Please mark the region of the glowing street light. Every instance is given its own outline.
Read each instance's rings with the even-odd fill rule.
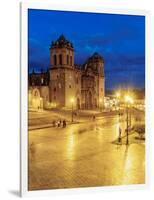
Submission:
[[[119,99],[121,95],[120,92],[117,92],[116,94],[116,98]]]
[[[125,102],[128,104],[133,104],[134,102],[133,98],[131,96],[127,95],[125,97]]]

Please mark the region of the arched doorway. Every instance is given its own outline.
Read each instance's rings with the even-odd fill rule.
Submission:
[[[42,98],[41,98],[39,89],[35,88],[34,88],[32,92],[32,107],[35,109],[37,109],[40,110],[38,109],[43,108],[43,103],[42,105],[43,101],[42,103]]]
[[[86,96],[86,100],[85,98],[86,102],[86,108],[88,109],[92,109],[93,108],[92,103],[92,95],[91,91],[88,91],[87,95]]]

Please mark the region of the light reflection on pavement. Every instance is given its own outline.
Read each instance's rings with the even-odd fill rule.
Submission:
[[[118,118],[113,118],[106,125],[102,125],[101,119],[99,122],[88,122],[80,124],[74,124],[70,125],[65,128],[49,128],[32,131],[29,131],[29,144],[33,144],[29,148],[29,190],[41,189],[64,188],[98,186],[137,184],[143,184],[145,180],[145,168],[144,164],[145,156],[145,146],[143,142],[138,144],[134,143],[128,146],[124,145],[116,145],[112,143],[118,137],[119,123],[116,123]],[[121,122],[121,127],[125,128],[125,123]]]

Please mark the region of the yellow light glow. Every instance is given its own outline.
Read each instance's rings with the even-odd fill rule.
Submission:
[[[71,103],[74,103],[74,98],[71,98]]]
[[[133,104],[134,102],[133,98],[131,96],[127,95],[125,97],[125,102],[128,103]]]
[[[117,92],[116,95],[117,98],[120,98],[121,95],[120,92]]]
[[[102,98],[100,98],[99,102],[100,100],[100,104],[102,102]]]
[[[130,104],[133,104],[134,102],[135,101],[131,98],[130,100]]]

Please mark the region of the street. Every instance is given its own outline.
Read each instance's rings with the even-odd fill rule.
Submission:
[[[117,140],[119,132],[119,125],[118,116],[111,116],[105,119],[93,121],[91,120],[81,123],[68,125],[66,128],[58,127],[52,127],[34,130],[29,131],[29,183],[28,185],[30,190],[66,188],[100,186],[129,185],[127,184],[144,184],[145,180],[145,146],[144,141],[138,142],[133,142],[128,145],[118,145],[113,142]],[[125,136],[124,129],[127,122],[123,121],[119,124],[122,129],[122,136]],[[122,139],[125,140],[125,137]]]

